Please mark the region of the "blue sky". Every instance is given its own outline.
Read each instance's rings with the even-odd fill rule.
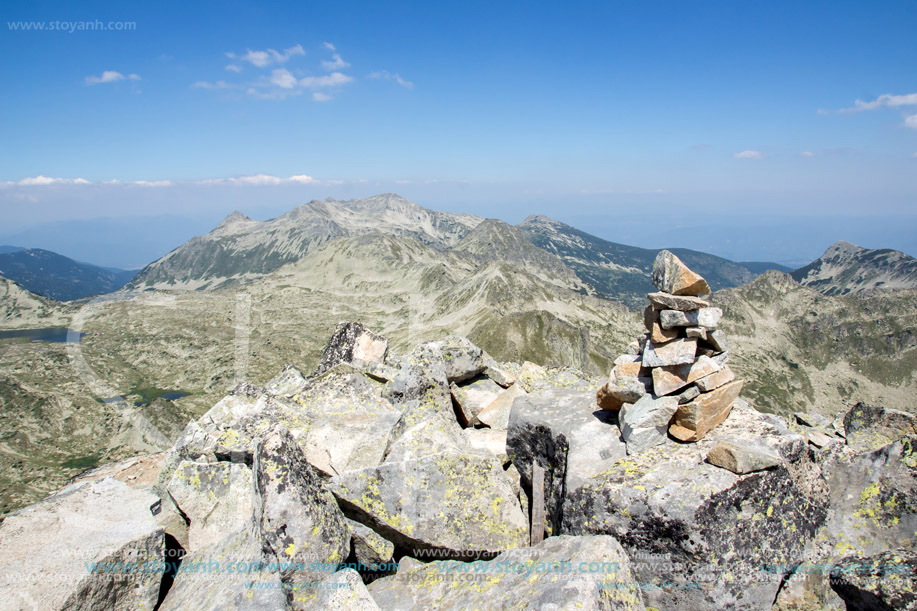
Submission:
[[[438,3],[7,3],[0,11],[3,94],[0,98],[0,216],[9,231],[51,221],[168,214],[187,218],[205,227],[237,208],[257,219],[273,216],[314,198],[349,198],[394,190],[425,206],[518,221],[532,213],[547,214],[607,237],[651,246],[660,222],[687,228],[682,235],[666,233],[667,245],[726,251],[690,228],[716,224],[735,226],[766,217],[771,224],[839,222],[837,233],[798,247],[817,256],[833,239],[866,240],[862,227],[873,227],[865,246],[917,250],[906,236],[917,233],[917,5],[913,2],[679,2],[551,3],[491,2]],[[651,220],[642,227],[616,221],[634,216]],[[765,255],[739,248],[728,253],[737,258]],[[109,31],[86,29],[81,21],[110,25]],[[26,29],[16,22],[44,22],[45,30]],[[885,241],[880,227],[895,219]]]

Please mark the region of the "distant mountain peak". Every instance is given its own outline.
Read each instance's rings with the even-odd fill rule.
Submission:
[[[564,224],[556,220],[541,214],[535,214],[527,217],[520,223],[520,227],[547,226],[553,227],[555,228],[564,226]]]
[[[827,295],[842,295],[875,289],[894,288],[917,288],[917,260],[904,253],[888,249],[866,249],[846,241],[840,241],[829,246],[821,257],[810,264],[791,273],[792,277],[800,283]]]

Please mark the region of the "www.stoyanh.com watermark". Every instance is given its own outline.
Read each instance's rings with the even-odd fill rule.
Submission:
[[[8,29],[16,31],[61,32],[67,33],[97,31],[135,31],[138,23],[131,21],[112,21],[104,22],[100,20],[86,21],[56,21],[17,21],[7,22]]]

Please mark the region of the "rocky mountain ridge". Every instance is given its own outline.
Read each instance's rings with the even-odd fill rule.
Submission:
[[[821,257],[810,264],[792,272],[793,278],[805,286],[809,286],[827,295],[844,295],[878,289],[917,289],[917,260],[904,253],[888,249],[866,249],[845,241],[839,241],[829,247]]]
[[[58,301],[69,301],[95,295],[108,293],[118,290],[134,277],[136,272],[110,268],[104,268],[89,264],[79,262],[50,251],[35,248],[31,249],[20,249],[0,254],[0,275],[15,282],[31,292]]]

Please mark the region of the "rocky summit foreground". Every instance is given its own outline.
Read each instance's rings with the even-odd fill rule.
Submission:
[[[636,375],[644,393],[612,410],[600,408],[595,392],[602,382],[574,370],[497,362],[467,339],[454,337],[422,344],[406,355],[390,354],[385,339],[356,323],[343,323],[334,334],[315,372],[308,376],[289,366],[261,388],[243,384],[187,427],[169,451],[103,466],[83,474],[61,491],[8,517],[0,527],[0,609],[159,609],[163,610],[394,609],[816,609],[915,608],[913,545],[917,523],[917,422],[906,413],[861,404],[833,421],[802,413],[791,422],[758,411],[738,397],[690,442],[671,432],[680,409],[733,382],[714,383],[725,368],[715,351],[685,362],[654,365],[672,376]],[[661,322],[677,312],[698,325],[673,325],[681,342],[691,329],[715,329],[706,305],[672,287],[653,299]],[[703,362],[709,373],[692,378],[689,371]],[[698,387],[693,399],[679,401],[687,386]],[[666,331],[653,314],[649,333]]]

